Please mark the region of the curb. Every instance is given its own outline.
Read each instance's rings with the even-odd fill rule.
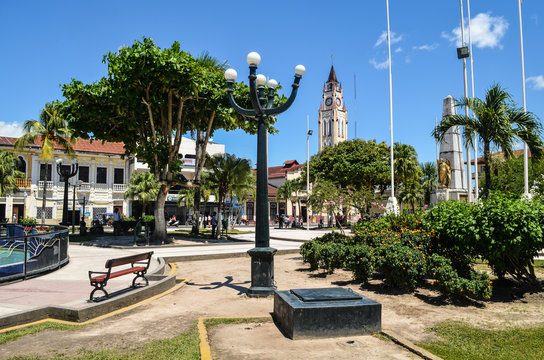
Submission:
[[[46,306],[28,311],[21,311],[13,314],[0,317],[0,333],[21,328],[43,322],[50,321],[81,325],[103,319],[108,317],[131,309],[181,288],[188,280],[183,278],[179,284],[174,274],[177,267],[173,265],[168,275],[158,275],[155,273],[148,276],[149,280],[156,280],[156,283],[139,289],[134,290],[99,303],[93,303],[87,306],[81,308],[77,308],[57,306]],[[164,259],[158,258],[162,263],[161,272],[164,267]]]
[[[399,345],[405,348],[424,359],[429,360],[443,360],[443,359],[416,345],[410,341],[404,338],[390,330],[382,330],[380,333]]]

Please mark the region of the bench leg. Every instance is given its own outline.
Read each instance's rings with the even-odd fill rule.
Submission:
[[[100,283],[96,283],[98,284],[94,284],[95,287],[90,294],[90,301],[94,301],[93,298],[94,293],[98,290],[104,292],[106,298],[110,297],[109,296],[109,295],[105,289],[104,288],[104,284]]]
[[[140,278],[144,279],[146,284],[145,285],[145,286],[149,285],[148,279],[143,275],[145,274],[139,274],[133,279],[132,283],[132,287],[135,288],[136,286],[136,281],[139,277]]]

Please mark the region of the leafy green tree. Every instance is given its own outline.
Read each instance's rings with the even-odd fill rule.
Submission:
[[[458,106],[471,108],[475,117],[473,118],[462,115],[452,115],[445,117],[432,133],[435,138],[441,140],[447,131],[454,126],[464,126],[463,135],[466,141],[472,144],[473,135],[477,134],[483,147],[485,171],[485,181],[483,191],[483,196],[487,197],[492,186],[490,165],[491,157],[491,148],[493,144],[501,148],[507,158],[512,155],[512,148],[517,140],[526,141],[534,158],[540,158],[543,144],[541,138],[542,127],[535,115],[517,108],[513,102],[509,93],[502,89],[500,85],[496,84],[488,88],[484,101],[477,98],[462,98],[456,102]]]
[[[10,193],[13,193],[19,191],[16,183],[16,179],[24,176],[24,173],[18,170],[18,164],[20,161],[18,157],[11,153],[0,149],[0,196],[5,196]]]
[[[217,129],[227,123],[232,125],[226,129],[241,128],[249,132],[256,132],[256,122],[242,117],[227,106],[226,82],[217,69],[210,70],[207,61],[197,61],[176,42],[169,48],[161,49],[150,38],[143,38],[132,45],[106,55],[103,60],[108,66],[108,75],[89,85],[77,80],[63,86],[63,94],[66,99],[63,109],[68,116],[70,124],[81,137],[110,141],[124,142],[126,154],[134,154],[146,163],[160,186],[154,209],[155,221],[154,242],[166,241],[166,231],[164,215],[164,205],[168,192],[176,183],[181,164],[178,154],[183,134],[189,131],[208,129],[212,117]],[[249,102],[247,86],[235,83],[236,101],[247,107]],[[269,125],[274,123],[275,119],[269,118]]]
[[[39,120],[28,120],[24,122],[23,127],[24,134],[15,142],[15,149],[22,150],[27,145],[37,143],[41,143],[41,151],[40,158],[45,164],[45,175],[43,184],[42,205],[41,222],[45,224],[46,193],[47,181],[49,177],[49,168],[48,163],[53,159],[55,146],[59,146],[67,152],[70,156],[74,155],[73,145],[75,142],[75,137],[73,132],[67,125],[66,121],[62,116],[59,110],[60,104],[57,102],[48,102],[40,113]]]
[[[276,199],[279,203],[283,199],[285,202],[287,207],[287,201],[294,203],[298,198],[298,192],[300,188],[299,182],[295,180],[286,180],[282,185],[278,186],[277,190]],[[292,214],[295,216],[297,214]]]
[[[336,186],[332,181],[319,181],[313,188],[311,195],[309,197],[309,203],[313,210],[317,212],[324,212],[335,218],[343,211],[345,207],[349,207],[351,205],[349,201],[347,201],[348,196],[345,190]],[[343,229],[341,229],[342,233]]]
[[[217,217],[217,232],[216,237],[220,238],[222,213],[222,205],[226,196],[233,191],[242,191],[242,189],[247,189],[254,185],[254,178],[251,167],[250,160],[239,158],[232,154],[217,154],[206,160],[206,167],[208,171],[206,178],[207,185],[217,194],[218,206],[219,213]]]
[[[136,172],[132,173],[127,189],[124,194],[124,198],[133,200],[137,199],[140,203],[142,207],[143,211],[142,215],[146,215],[146,209],[148,204],[156,199],[160,188],[155,179],[154,174],[147,172]]]
[[[419,165],[421,169],[422,175],[421,181],[421,185],[423,189],[424,196],[424,200],[425,204],[430,204],[430,197],[432,190],[436,189],[437,181],[437,167],[435,162],[427,162],[421,163]]]
[[[378,186],[385,188],[390,180],[389,150],[389,146],[383,142],[378,144],[373,140],[367,141],[356,139],[342,142],[333,147],[326,147],[319,153],[313,156],[310,161],[310,181],[314,182],[319,181],[330,181],[339,187],[345,189],[349,186],[353,190],[359,189],[363,187],[368,188],[374,188]],[[305,178],[305,169],[303,173]]]

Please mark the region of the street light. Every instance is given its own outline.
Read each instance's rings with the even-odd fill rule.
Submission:
[[[73,188],[73,197],[72,216],[72,234],[76,233],[75,232],[75,206],[76,192],[76,188],[79,188],[83,183],[83,181],[82,180],[78,180],[78,181],[72,184]]]
[[[521,60],[521,65],[522,85],[523,105],[523,109],[524,113],[527,111],[526,102],[525,72],[524,65],[524,53],[523,38],[522,19],[522,15],[521,10],[522,0],[518,0],[519,27],[520,31],[520,38]],[[530,197],[528,181],[528,146],[526,142],[524,142],[524,197]]]
[[[301,65],[296,66],[294,79],[291,94],[285,103],[275,108],[273,106],[275,91],[278,84],[276,80],[270,79],[267,84],[265,75],[256,74],[257,66],[261,60],[260,54],[252,52],[247,55],[247,62],[249,66],[249,80],[252,109],[244,109],[236,103],[233,95],[234,89],[234,83],[237,77],[237,72],[233,69],[227,69],[224,74],[227,84],[227,92],[230,103],[234,110],[243,116],[253,118],[258,121],[257,143],[257,181],[256,214],[255,247],[247,252],[252,257],[251,271],[252,283],[248,291],[249,297],[261,297],[271,295],[276,288],[274,282],[273,257],[277,250],[270,247],[269,232],[268,184],[267,147],[267,125],[266,121],[269,117],[277,115],[287,110],[293,103],[297,94],[300,80],[305,71],[305,67]],[[268,94],[266,94],[265,85],[268,85]]]
[[[464,29],[463,2],[460,0],[461,29],[461,47],[457,49],[458,58],[463,60],[464,91],[464,96],[466,100],[468,97],[467,70],[467,65],[466,60],[470,55],[469,50],[467,46],[465,46]],[[467,202],[472,202],[472,168],[471,163],[470,144],[469,139],[466,139],[467,163]],[[465,106],[465,115],[468,119],[469,115],[469,110],[468,106]]]
[[[57,172],[63,179],[65,183],[64,193],[63,208],[63,215],[61,225],[68,225],[68,192],[69,178],[70,178],[77,174],[78,168],[78,164],[77,160],[73,161],[71,165],[63,166],[63,160],[59,158],[56,162],[56,168]]]
[[[26,191],[24,191],[24,195],[23,193],[24,199],[23,214],[23,218],[26,218],[27,216],[26,210],[27,204],[27,197],[28,195]]]
[[[313,133],[313,131],[309,129],[309,115],[307,115],[307,163],[306,161],[307,167],[307,180],[306,178],[307,187],[306,189],[307,193],[306,206],[307,214],[306,218],[307,222],[307,230],[309,230],[309,223],[310,225],[309,218],[309,138]]]

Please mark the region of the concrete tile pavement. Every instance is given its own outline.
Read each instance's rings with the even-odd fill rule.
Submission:
[[[8,315],[21,311],[26,311],[49,305],[66,306],[76,308],[88,305],[87,300],[92,288],[89,283],[88,270],[100,271],[104,269],[104,265],[107,259],[125,256],[136,253],[155,251],[150,268],[150,273],[159,268],[158,257],[179,259],[184,257],[205,256],[211,256],[235,254],[242,255],[254,246],[254,233],[232,235],[234,237],[248,242],[227,244],[214,244],[183,246],[109,248],[93,247],[70,244],[69,251],[70,261],[67,265],[60,269],[44,275],[26,280],[0,286],[0,316]],[[293,229],[270,229],[270,246],[280,250],[296,251],[302,242],[321,235],[327,231]],[[117,290],[127,288],[131,281],[127,276],[109,280],[107,288],[110,293]]]

